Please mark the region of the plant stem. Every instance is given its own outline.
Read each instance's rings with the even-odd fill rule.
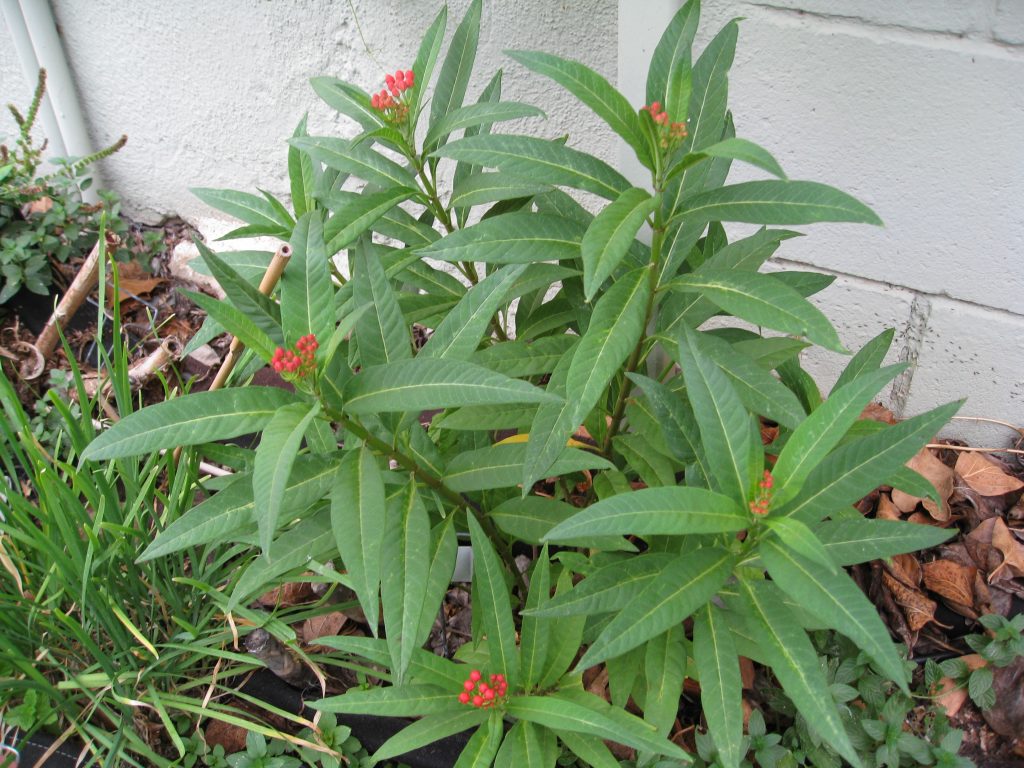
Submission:
[[[517,567],[510,547],[493,522],[476,503],[450,488],[440,479],[420,466],[414,459],[373,434],[357,421],[336,412],[328,411],[328,416],[350,431],[375,450],[397,462],[401,467],[444,497],[458,508],[464,508],[468,514],[473,514],[490,540],[496,545],[507,567],[517,579],[525,597],[527,588],[524,576]]]
[[[655,227],[652,239],[652,250],[651,262],[648,267],[649,271],[650,290],[644,316],[643,327],[638,341],[626,363],[625,373],[633,373],[637,369],[647,337],[647,328],[651,320],[655,306],[656,288],[661,245],[665,234],[664,228]],[[606,456],[610,455],[612,440],[619,431],[624,413],[627,398],[631,388],[629,378],[624,376],[622,384],[618,392],[610,423],[602,445],[602,453]]]

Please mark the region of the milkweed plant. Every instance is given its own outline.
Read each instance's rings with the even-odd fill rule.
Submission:
[[[596,72],[578,62],[537,51],[508,50],[509,60],[552,80],[623,139],[649,174],[641,187],[569,140],[499,132],[502,122],[544,118],[537,106],[503,100],[500,69],[470,103],[482,2],[473,0],[441,57],[448,9],[433,19],[414,58],[370,90],[327,76],[311,80],[315,93],[359,128],[354,138],[309,135],[304,119],[288,144],[291,209],[271,195],[198,188],[200,199],[244,221],[227,237],[272,236],[290,244],[291,254],[276,295],[265,296],[253,284],[271,254],[218,254],[200,245],[204,262],[228,295],[225,303],[200,299],[209,315],[204,337],[225,329],[243,342],[253,360],[226,389],[178,397],[131,414],[91,442],[86,459],[109,459],[189,445],[185,460],[197,460],[213,442],[260,432],[255,450],[240,449],[236,478],[157,536],[141,559],[203,544],[250,542],[255,546],[227,600],[229,612],[275,583],[311,571],[351,586],[376,636],[320,638],[317,643],[387,670],[386,684],[317,701],[320,710],[420,717],[375,752],[378,762],[466,729],[475,729],[457,766],[554,764],[564,747],[592,766],[617,766],[604,738],[635,748],[641,762],[689,763],[692,757],[667,737],[679,710],[684,675],[699,679],[701,711],[721,765],[736,768],[745,757],[739,656],[766,665],[819,738],[855,767],[862,762],[847,733],[851,713],[835,702],[807,631],[831,627],[854,641],[882,674],[907,691],[905,667],[876,611],[843,567],[933,545],[950,535],[933,527],[863,518],[851,505],[880,484],[934,496],[927,481],[903,466],[958,410],[955,402],[891,426],[859,419],[863,409],[905,366],[882,364],[893,336],[888,330],[856,353],[824,399],[798,358],[811,345],[848,355],[834,327],[808,299],[833,279],[813,272],[759,270],[798,226],[820,222],[882,223],[873,211],[849,195],[818,182],[788,179],[769,151],[736,135],[726,96],[739,25],[732,20],[694,57],[700,3],[690,0],[675,15],[653,53],[643,105],[632,103]],[[459,533],[469,533],[473,548],[473,639],[451,660],[422,649],[453,575]],[[268,363],[294,384],[294,391],[245,384],[245,373]],[[582,674],[598,664],[608,669],[611,702],[584,690]],[[529,573],[519,573],[510,549],[516,541],[536,547]],[[727,183],[732,163],[753,165],[765,179]],[[761,225],[753,234],[730,240],[725,222]]]

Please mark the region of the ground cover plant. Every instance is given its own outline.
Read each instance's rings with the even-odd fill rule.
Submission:
[[[142,553],[142,563],[193,547],[259,546],[238,577],[223,585],[223,610],[237,614],[267,588],[306,571],[353,590],[375,637],[321,637],[345,659],[376,665],[389,685],[356,689],[314,704],[325,712],[421,716],[373,755],[380,762],[453,733],[475,729],[458,765],[555,765],[564,749],[591,766],[617,765],[603,738],[634,748],[639,763],[686,764],[694,758],[667,737],[679,710],[684,677],[697,678],[708,735],[699,759],[738,767],[757,729],[744,736],[739,657],[768,667],[813,739],[855,766],[877,747],[854,739],[808,632],[833,628],[854,643],[878,674],[909,695],[905,666],[872,604],[842,567],[937,544],[950,534],[934,527],[865,518],[851,506],[881,484],[932,499],[936,489],[905,464],[957,410],[957,402],[897,424],[858,420],[864,408],[904,367],[882,365],[893,334],[882,334],[854,355],[826,399],[800,365],[799,352],[810,344],[846,353],[834,327],[806,298],[828,286],[829,276],[759,270],[793,231],[767,228],[829,221],[881,223],[859,200],[818,182],[789,180],[768,151],[736,136],[726,94],[739,23],[729,22],[696,58],[691,51],[700,5],[692,0],[679,11],[654,51],[644,105],[632,105],[595,71],[540,51],[509,51],[510,59],[553,80],[624,139],[650,174],[649,185],[634,186],[608,164],[563,140],[494,132],[498,123],[542,116],[536,106],[501,100],[501,72],[494,73],[474,104],[464,104],[473,73],[482,4],[473,1],[441,58],[447,11],[438,13],[412,63],[387,76],[376,94],[331,77],[313,80],[315,91],[361,130],[354,138],[310,136],[303,120],[290,143],[291,210],[271,195],[201,188],[199,197],[245,222],[229,236],[271,235],[289,243],[290,253],[277,298],[254,287],[272,254],[219,255],[202,246],[204,262],[228,294],[227,303],[193,296],[210,315],[209,333],[225,328],[247,346],[251,360],[227,389],[178,397],[131,414],[94,439],[81,454],[86,461],[118,460],[184,445],[185,468],[209,452],[233,457],[235,482],[168,525]],[[422,649],[452,575],[459,531],[469,533],[474,549],[472,640],[451,660]],[[245,372],[269,363],[293,388],[245,386]],[[610,702],[583,689],[583,673],[601,664],[608,673]],[[731,163],[745,162],[775,178],[728,184]],[[258,431],[258,447],[230,451],[209,444]],[[534,546],[532,570],[521,573],[511,552],[514,541]],[[724,221],[760,225],[757,232],[729,240]],[[592,212],[566,189],[601,200]]]
[[[37,86],[28,109],[23,114],[12,104],[7,105],[19,129],[18,135],[11,144],[0,145],[0,305],[6,304],[23,288],[35,294],[47,297],[52,280],[51,266],[85,255],[95,242],[101,216],[107,214],[107,228],[123,236],[128,226],[118,217],[119,201],[112,193],[102,191],[100,203],[87,204],[81,194],[91,186],[90,166],[122,148],[128,139],[124,136],[110,146],[83,158],[58,158],[54,160],[55,170],[46,174],[41,171],[46,141],[37,144],[33,136],[46,84],[46,70],[40,70]],[[147,250],[155,249],[157,243],[152,239],[145,241]],[[127,245],[117,255],[126,259],[129,253]]]

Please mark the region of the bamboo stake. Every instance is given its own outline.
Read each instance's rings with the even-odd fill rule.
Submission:
[[[35,365],[31,367],[29,362],[23,365],[21,372],[23,377],[30,380],[38,377],[43,371],[46,359],[52,354],[58,342],[60,333],[69,319],[73,317],[88,295],[98,283],[101,251],[101,244],[98,239],[96,243],[48,321],[36,340],[35,347],[44,363],[40,366],[36,358]],[[116,248],[121,242],[114,233],[107,231],[104,254],[110,249]]]
[[[282,244],[275,253],[265,272],[258,289],[260,293],[269,296],[278,282],[292,254],[291,247],[287,244]],[[222,387],[225,383],[236,363],[243,346],[242,342],[235,336],[230,343],[229,350],[208,391],[215,391]],[[174,450],[173,459],[176,464],[180,458],[182,449],[180,445]]]
[[[289,245],[283,244],[274,255],[262,279],[258,289],[263,294],[269,296],[279,280],[292,252]],[[239,355],[244,345],[236,336],[232,341],[227,355],[208,391],[213,391],[222,387],[236,364]]]
[[[144,358],[129,369],[127,373],[131,389],[137,389],[149,381],[154,375],[180,356],[181,350],[181,344],[173,337],[169,337],[161,341],[160,345]],[[101,384],[104,399],[108,396],[111,388],[111,381],[106,376],[102,381],[94,375],[83,382],[87,394],[91,397],[101,390]]]

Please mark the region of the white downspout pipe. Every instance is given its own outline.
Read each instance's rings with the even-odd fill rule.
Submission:
[[[52,157],[83,157],[93,153],[92,145],[76,90],[48,0],[0,0],[0,4],[27,82],[35,85],[40,67],[47,70],[46,95],[40,108],[39,118],[48,141],[48,154]],[[94,190],[100,186],[97,180],[83,196],[90,203],[98,199]]]

